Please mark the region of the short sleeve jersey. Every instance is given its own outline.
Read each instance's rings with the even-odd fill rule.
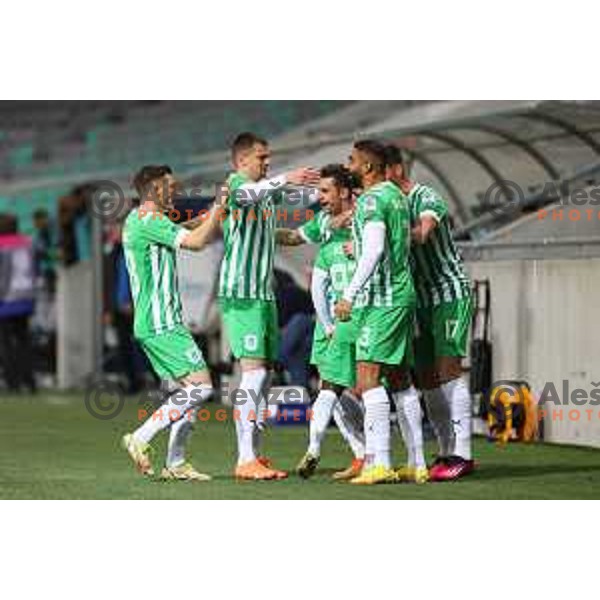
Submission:
[[[464,268],[462,259],[454,242],[448,217],[448,206],[442,197],[432,188],[421,184],[416,184],[408,195],[412,224],[416,224],[421,216],[429,214],[439,223],[424,244],[414,244],[411,249],[411,265],[419,306],[435,306],[469,296],[471,288],[470,280]]]
[[[166,214],[155,212],[147,213],[139,208],[131,212],[125,222],[123,233],[123,246],[127,269],[129,276],[134,307],[134,335],[140,339],[170,331],[182,322],[182,307],[178,289],[176,265],[176,250],[187,233],[185,229],[169,220]]]

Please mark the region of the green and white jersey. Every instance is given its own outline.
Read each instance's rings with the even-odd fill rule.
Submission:
[[[328,291],[328,300],[330,304],[330,311],[333,316],[333,308],[336,302],[342,298],[344,292],[350,283],[356,267],[356,263],[354,259],[345,255],[343,248],[345,243],[352,239],[352,235],[350,229],[337,229],[332,231],[328,240],[321,245],[314,266],[329,274],[330,285]]]
[[[330,215],[323,210],[321,210],[311,219],[306,221],[298,230],[303,239],[308,243],[319,244],[327,241],[330,237],[332,232]]]
[[[370,222],[380,222],[385,225],[386,235],[384,252],[372,275],[356,298],[354,305],[358,307],[373,306],[377,307],[410,306],[415,304],[414,291],[409,262],[410,240],[410,217],[407,199],[396,185],[386,181],[375,185],[367,190],[358,198],[352,226],[355,250],[359,261],[361,252],[365,225]]]
[[[221,266],[218,291],[218,296],[222,298],[274,300],[273,287],[273,270],[275,247],[276,205],[280,200],[280,192],[273,190],[260,190],[251,203],[242,202],[236,197],[236,193],[243,184],[251,182],[243,173],[231,173],[228,179],[229,194],[225,208],[226,216],[223,222],[224,254]]]
[[[419,306],[435,306],[470,296],[471,284],[452,236],[448,215],[448,205],[435,190],[425,185],[416,184],[408,195],[412,225],[416,224],[421,216],[430,215],[439,223],[431,233],[425,244],[413,244],[411,251],[411,265]]]
[[[182,323],[182,308],[177,283],[176,260],[176,250],[187,233],[185,229],[169,220],[168,216],[157,212],[146,213],[135,208],[127,217],[123,231],[123,245],[126,264],[129,276],[134,307],[134,337],[141,339],[171,331]]]

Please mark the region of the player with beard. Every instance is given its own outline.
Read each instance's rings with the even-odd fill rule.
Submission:
[[[366,140],[355,143],[349,161],[349,170],[361,180],[363,192],[357,201],[352,224],[357,266],[351,281],[335,307],[335,316],[342,321],[352,320],[357,328],[357,388],[363,399],[365,410],[366,461],[362,473],[350,483],[367,485],[397,481],[390,463],[390,403],[383,379],[392,376],[406,360],[411,342],[415,296],[408,260],[410,241],[410,221],[407,201],[397,186],[386,179],[386,158],[385,147],[376,141]]]
[[[191,231],[170,221],[168,214],[173,207],[173,198],[178,186],[168,165],[147,165],[135,175],[134,184],[141,201],[140,206],[128,215],[123,229],[123,246],[134,306],[134,334],[159,378],[174,384],[178,388],[160,408],[137,429],[123,437],[123,445],[138,471],[147,477],[154,473],[150,455],[150,442],[160,431],[170,429],[165,467],[160,474],[165,480],[207,481],[211,476],[200,473],[186,460],[185,451],[199,405],[210,397],[213,391],[210,375],[201,352],[183,322],[181,301],[177,282],[176,251],[181,248],[198,252],[207,244],[218,229],[218,202],[208,218],[189,225],[196,228]]]
[[[398,185],[409,201],[412,228],[411,267],[417,295],[417,316],[418,336],[415,340],[415,353],[418,382],[423,391],[428,414],[433,426],[439,446],[439,454],[430,471],[430,478],[435,481],[454,480],[470,473],[474,467],[472,456],[472,410],[470,393],[462,374],[462,360],[467,354],[467,343],[473,308],[471,283],[452,236],[447,203],[432,187],[409,180],[399,148],[391,145],[386,148],[387,162],[386,177]],[[413,431],[416,423],[409,424]]]

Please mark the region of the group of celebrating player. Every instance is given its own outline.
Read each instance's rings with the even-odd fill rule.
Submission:
[[[183,322],[175,270],[176,249],[200,250],[223,228],[224,251],[218,286],[218,300],[227,337],[242,370],[239,388],[245,401],[236,406],[238,460],[234,475],[239,479],[274,480],[287,478],[287,472],[276,469],[260,451],[260,441],[268,413],[264,404],[271,368],[277,356],[278,322],[272,283],[276,243],[290,246],[306,243],[320,244],[310,285],[317,318],[311,361],[317,367],[322,383],[311,412],[309,448],[296,469],[300,477],[309,478],[318,467],[321,443],[332,416],[355,456],[350,467],[335,474],[334,478],[364,485],[401,481],[419,483],[457,479],[474,470],[471,452],[471,399],[461,371],[472,313],[471,286],[451,235],[447,203],[431,188],[409,180],[399,148],[371,140],[355,142],[347,166],[335,163],[320,170],[300,168],[269,179],[270,150],[267,142],[252,133],[239,134],[231,148],[234,169],[208,218],[191,221],[182,226],[155,215],[169,212],[177,184],[168,166],[146,166],[134,178],[141,205],[127,216],[123,239],[135,310],[135,335],[160,378],[171,381],[175,389],[161,408],[135,431],[124,436],[123,443],[139,472],[153,475],[149,443],[159,431],[169,429],[167,457],[161,478],[200,481],[211,479],[186,461],[185,448],[200,405],[212,395],[211,378],[201,353]],[[321,211],[296,231],[276,227],[276,206],[284,197],[287,186],[318,187]],[[398,470],[392,469],[390,451],[390,396],[393,400],[408,456],[406,464]],[[420,387],[439,446],[438,456],[429,470],[424,457],[421,406],[415,385]]]

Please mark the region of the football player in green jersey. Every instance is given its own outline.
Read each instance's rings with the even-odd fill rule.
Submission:
[[[149,454],[149,443],[159,431],[170,428],[166,464],[161,474],[163,479],[202,481],[209,480],[209,476],[198,472],[185,459],[185,446],[196,418],[198,405],[210,397],[213,390],[210,376],[201,352],[183,322],[181,303],[177,284],[176,263],[176,251],[180,248],[196,251],[204,247],[219,228],[217,203],[207,219],[195,223],[196,228],[191,231],[170,221],[168,214],[177,185],[169,166],[147,165],[137,173],[134,183],[141,201],[140,206],[129,214],[124,225],[123,242],[126,264],[130,280],[134,307],[134,334],[159,378],[170,381],[179,388],[152,416],[133,432],[124,436],[123,444],[139,472],[147,476],[154,474]]]
[[[349,162],[349,169],[361,180],[364,191],[357,201],[352,223],[355,251],[359,260],[353,278],[335,307],[335,314],[341,321],[352,320],[358,329],[357,352],[357,389],[361,393],[365,408],[366,465],[360,476],[351,481],[357,484],[371,484],[395,481],[395,474],[390,465],[390,408],[388,395],[383,384],[383,377],[398,372],[401,364],[405,362],[411,339],[415,297],[408,259],[410,243],[410,218],[406,199],[397,186],[386,180],[386,161],[385,146],[375,141],[366,140],[355,143]]]
[[[433,188],[412,181],[408,178],[399,149],[391,144],[387,149],[387,177],[398,185],[409,200],[413,243],[411,250],[411,267],[417,293],[417,314],[418,336],[415,341],[416,366],[419,383],[423,390],[428,413],[433,425],[439,445],[439,456],[430,473],[432,480],[446,480],[455,479],[471,472],[474,466],[471,445],[472,410],[470,394],[462,373],[462,358],[467,355],[468,334],[472,317],[472,299],[471,284],[452,236],[447,203]]]
[[[342,397],[343,393],[355,386],[355,337],[352,322],[336,322],[333,317],[333,305],[348,285],[354,272],[355,262],[344,253],[343,245],[352,237],[348,227],[331,228],[331,220],[352,210],[354,181],[349,171],[341,165],[328,165],[320,171],[319,198],[322,210],[316,217],[298,229],[300,239],[320,244],[312,276],[311,292],[317,316],[313,341],[311,361],[318,369],[321,381],[319,394],[312,406],[309,434],[309,448],[297,467],[297,473],[304,478],[312,476],[318,466],[322,441],[332,415],[342,435],[353,451],[354,459],[350,467],[334,474],[334,478],[340,480],[353,478],[361,472],[364,460],[364,442],[362,409],[348,393]],[[285,243],[292,238],[288,235],[278,241]]]
[[[286,185],[316,186],[320,177],[317,170],[301,168],[267,179],[270,160],[270,150],[267,141],[251,133],[242,133],[236,137],[231,148],[234,171],[227,179],[228,193],[223,224],[224,252],[218,286],[218,298],[224,325],[233,354],[240,362],[242,374],[236,406],[238,413],[236,424],[238,443],[238,458],[235,474],[238,479],[283,479],[288,473],[270,468],[269,461],[259,455],[258,445],[265,418],[264,394],[268,386],[268,371],[277,356],[278,330],[276,306],[272,283],[275,239],[276,205],[282,200],[282,193]]]

